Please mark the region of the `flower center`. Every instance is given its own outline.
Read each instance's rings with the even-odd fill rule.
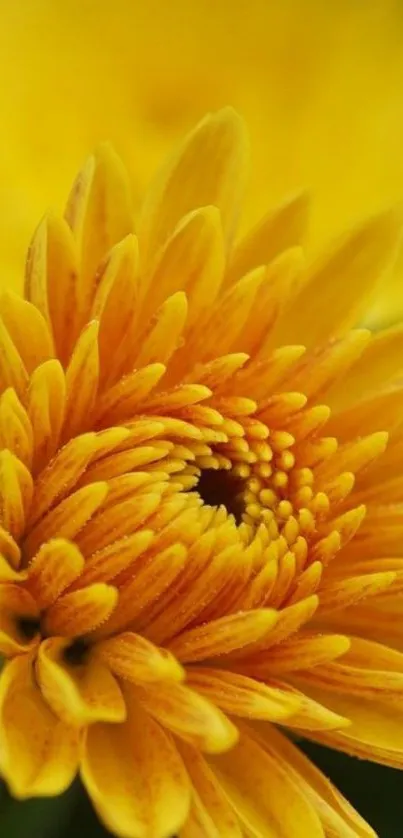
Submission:
[[[225,506],[227,512],[233,515],[238,525],[242,522],[245,511],[245,505],[244,492],[245,488],[244,481],[229,471],[209,469],[201,470],[200,477],[196,488],[198,493],[205,504],[212,506]]]

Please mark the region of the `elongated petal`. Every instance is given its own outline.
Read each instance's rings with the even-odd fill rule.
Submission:
[[[39,609],[45,609],[55,602],[62,592],[74,582],[80,574],[84,567],[84,557],[73,543],[64,539],[53,539],[41,546],[38,552],[29,565],[27,587],[34,597]]]
[[[40,615],[36,602],[29,593],[20,585],[5,582],[0,585],[0,652],[7,657],[11,657],[17,654],[26,653],[38,644],[40,626],[39,621]]]
[[[51,360],[39,366],[30,377],[28,392],[28,403],[27,408],[33,434],[33,470],[35,474],[39,472],[55,453],[58,445],[65,414],[66,396],[66,383],[63,369],[59,361]]]
[[[395,703],[387,699],[383,700],[381,695],[376,699],[353,695],[345,695],[334,690],[330,691],[310,686],[309,693],[316,700],[324,704],[334,712],[339,714],[350,720],[351,724],[341,731],[310,732],[310,736],[316,740],[358,756],[398,768],[403,768],[403,712],[401,699]]]
[[[139,687],[135,688],[135,694],[147,711],[166,727],[185,740],[201,750],[210,753],[219,753],[232,747],[237,740],[238,736],[237,729],[229,719],[211,702],[186,685],[175,683],[161,683],[155,686]]]
[[[220,786],[214,773],[206,760],[197,749],[180,740],[178,747],[193,785],[193,806],[189,818],[180,834],[186,838],[242,838],[241,825],[233,809]]]
[[[130,196],[126,172],[119,158],[108,144],[102,144],[95,154],[87,160],[73,187],[66,209],[66,217],[76,240],[80,261],[80,282],[78,288],[78,307],[83,323],[89,312],[96,289],[96,271],[102,259],[112,246],[132,232],[132,220]]]
[[[17,540],[23,533],[31,505],[33,490],[33,484],[31,474],[21,461],[7,449],[2,449],[0,453],[0,524]]]
[[[251,643],[270,633],[277,621],[277,612],[270,609],[261,609],[255,611],[243,612],[218,619],[182,633],[168,644],[168,648],[183,662],[197,661],[222,655],[241,649]]]
[[[1,394],[0,401],[0,449],[6,448],[10,450],[13,454],[19,458],[24,465],[30,468],[32,464],[33,454],[33,437],[32,426],[28,414],[19,399],[14,389],[9,388]]]
[[[370,220],[354,231],[330,256],[326,256],[321,263],[313,266],[300,292],[295,295],[273,339],[278,339],[280,333],[283,343],[300,341],[312,346],[329,337],[338,336],[347,328],[355,324],[360,315],[365,309],[376,284],[392,260],[397,248],[402,225],[402,221],[398,213],[388,212]]]
[[[232,108],[228,108],[207,117],[191,132],[152,188],[144,205],[140,227],[140,240],[147,254],[154,254],[173,231],[180,219],[190,211],[202,206],[213,205],[220,209],[226,233],[231,233],[237,213],[240,191],[243,185],[245,162],[245,142],[242,122]]]
[[[182,667],[168,651],[157,647],[145,638],[131,632],[126,632],[101,643],[97,645],[97,654],[110,668],[115,674],[132,682],[151,683],[162,681],[181,681],[186,676]]]
[[[275,687],[268,686],[251,678],[231,672],[217,669],[197,667],[190,669],[187,683],[226,712],[238,716],[265,719],[278,722],[288,719],[299,711],[300,703],[298,696],[283,692]]]
[[[261,265],[267,265],[281,253],[291,247],[303,244],[306,233],[308,219],[309,197],[305,192],[294,196],[266,215],[235,247],[232,255],[225,281],[227,285],[235,281],[252,269]]]
[[[57,356],[63,364],[67,362],[80,328],[78,304],[79,296],[79,283],[78,262],[74,239],[66,221],[54,215],[48,215],[40,224],[35,234],[30,248],[27,265],[25,287],[27,299],[36,305],[51,326]]]
[[[45,629],[48,634],[60,635],[70,637],[77,637],[89,632],[107,620],[115,608],[118,600],[118,593],[116,589],[103,583],[96,583],[85,588],[66,594],[58,599],[46,612],[45,621]]]
[[[43,542],[53,537],[62,537],[70,540],[74,538],[87,523],[105,499],[108,491],[108,483],[101,482],[92,484],[79,490],[68,497],[46,515],[29,534],[25,541],[25,547],[27,554],[33,556]]]
[[[189,313],[188,324],[189,328],[207,307],[213,305],[221,285],[224,267],[225,255],[220,215],[216,207],[211,206],[198,209],[188,214],[179,224],[161,252],[158,262],[148,280],[147,295],[142,308],[142,317],[148,317],[152,311],[156,311],[163,302],[176,291],[184,290],[189,303]]]
[[[32,372],[35,368],[52,357],[53,353],[52,337],[45,319],[35,306],[12,292],[7,291],[0,297],[0,313],[4,323],[28,373]],[[29,340],[26,339],[29,334]]]
[[[10,662],[2,673],[0,684],[0,715],[2,734],[2,743],[0,761],[2,771],[14,795],[19,798],[25,798],[37,795],[43,796],[60,794],[70,785],[78,768],[79,751],[79,733],[57,719],[46,704],[35,681],[33,674],[32,661],[29,656],[21,656]]]
[[[296,838],[305,838],[309,835],[313,838],[324,838],[324,833],[319,819],[312,805],[302,793],[284,765],[277,760],[243,732],[238,744],[229,753],[209,758],[209,762],[243,825],[260,838],[288,838],[292,835]]]
[[[128,701],[128,719],[124,724],[118,725],[97,724],[90,727],[87,731],[81,770],[82,778],[95,806],[105,823],[113,832],[126,838],[147,838],[151,835],[157,838],[168,838],[179,831],[188,814],[190,802],[190,785],[180,757],[170,737],[131,697]]]
[[[99,370],[99,359],[98,340],[99,322],[91,321],[83,330],[76,344],[66,372],[66,412],[63,433],[64,439],[67,440],[87,427],[95,401],[98,386]]]
[[[92,654],[83,652],[82,661],[70,663],[69,650],[74,654],[74,647],[69,640],[54,638],[43,641],[40,647],[36,664],[36,671],[42,694],[55,714],[68,725],[80,727],[99,721],[114,723],[122,723],[126,717],[126,709],[124,699],[116,680],[108,668]]]
[[[272,726],[254,723],[252,731],[248,726],[248,732],[270,756],[278,762],[297,785],[302,793],[314,807],[322,823],[325,834],[341,836],[339,838],[375,838],[375,833],[331,783],[291,741]]]

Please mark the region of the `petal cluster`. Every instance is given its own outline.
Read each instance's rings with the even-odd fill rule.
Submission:
[[[235,236],[244,183],[246,145],[242,123],[229,108],[202,121],[177,150],[146,197],[136,237],[125,171],[107,145],[87,161],[73,188],[64,217],[47,216],[36,231],[28,256],[24,299],[7,292],[0,298],[0,650],[6,661],[0,676],[0,769],[15,796],[54,795],[66,788],[78,770],[106,826],[123,838],[275,836],[372,836],[372,831],[293,745],[289,732],[400,768],[403,761],[402,713],[403,669],[401,610],[403,582],[402,528],[401,326],[375,335],[356,327],[396,250],[402,221],[394,211],[363,223],[315,264],[305,267],[302,254],[308,204],[307,195],[297,195],[269,214],[243,239]]]

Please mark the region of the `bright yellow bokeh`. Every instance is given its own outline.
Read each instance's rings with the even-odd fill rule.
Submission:
[[[236,0],[58,0],[1,0],[0,48],[2,79],[0,90],[0,260],[4,281],[20,285],[26,249],[33,229],[47,206],[61,206],[75,171],[92,148],[101,140],[110,139],[130,169],[135,195],[140,195],[166,150],[204,113],[226,104],[233,104],[247,121],[252,147],[251,186],[246,203],[248,221],[301,186],[311,188],[315,196],[311,233],[312,250],[362,216],[403,198],[403,157],[401,150],[403,119],[403,4],[397,0]],[[382,317],[389,319],[390,294],[384,299]],[[393,317],[403,313],[403,298],[400,310],[394,300]]]

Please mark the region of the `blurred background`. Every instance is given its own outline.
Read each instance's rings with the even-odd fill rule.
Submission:
[[[310,243],[313,250],[358,219],[403,198],[403,156],[401,152],[403,117],[403,3],[399,0],[207,0],[18,0],[0,0],[1,123],[0,144],[0,265],[6,282],[20,285],[27,244],[40,217],[49,206],[61,207],[77,170],[88,153],[101,140],[110,139],[130,170],[136,203],[167,149],[207,111],[231,103],[245,116],[251,139],[251,179],[245,206],[244,224],[301,186],[311,188],[315,196]],[[403,294],[397,310],[389,295],[382,303],[380,314],[387,320],[403,314]],[[397,272],[393,291],[400,290],[401,270]]]
[[[163,155],[187,129],[206,113],[228,103],[235,106],[247,121],[251,145],[251,171],[242,224],[246,225],[278,201],[305,186],[315,195],[308,248],[312,255],[352,222],[403,199],[403,2],[396,0],[200,0],[0,0],[0,115],[0,267],[3,283],[21,288],[26,250],[34,228],[49,206],[61,209],[76,171],[92,148],[104,139],[110,139],[128,167],[132,181],[135,209]],[[313,746],[306,746],[310,754],[384,838],[400,837],[403,812],[400,775],[391,770],[358,762]],[[79,834],[104,835],[77,785],[59,800],[14,803],[3,788],[0,799],[0,833],[8,838],[39,838]],[[376,322],[389,323],[403,315],[402,258],[377,304]]]

